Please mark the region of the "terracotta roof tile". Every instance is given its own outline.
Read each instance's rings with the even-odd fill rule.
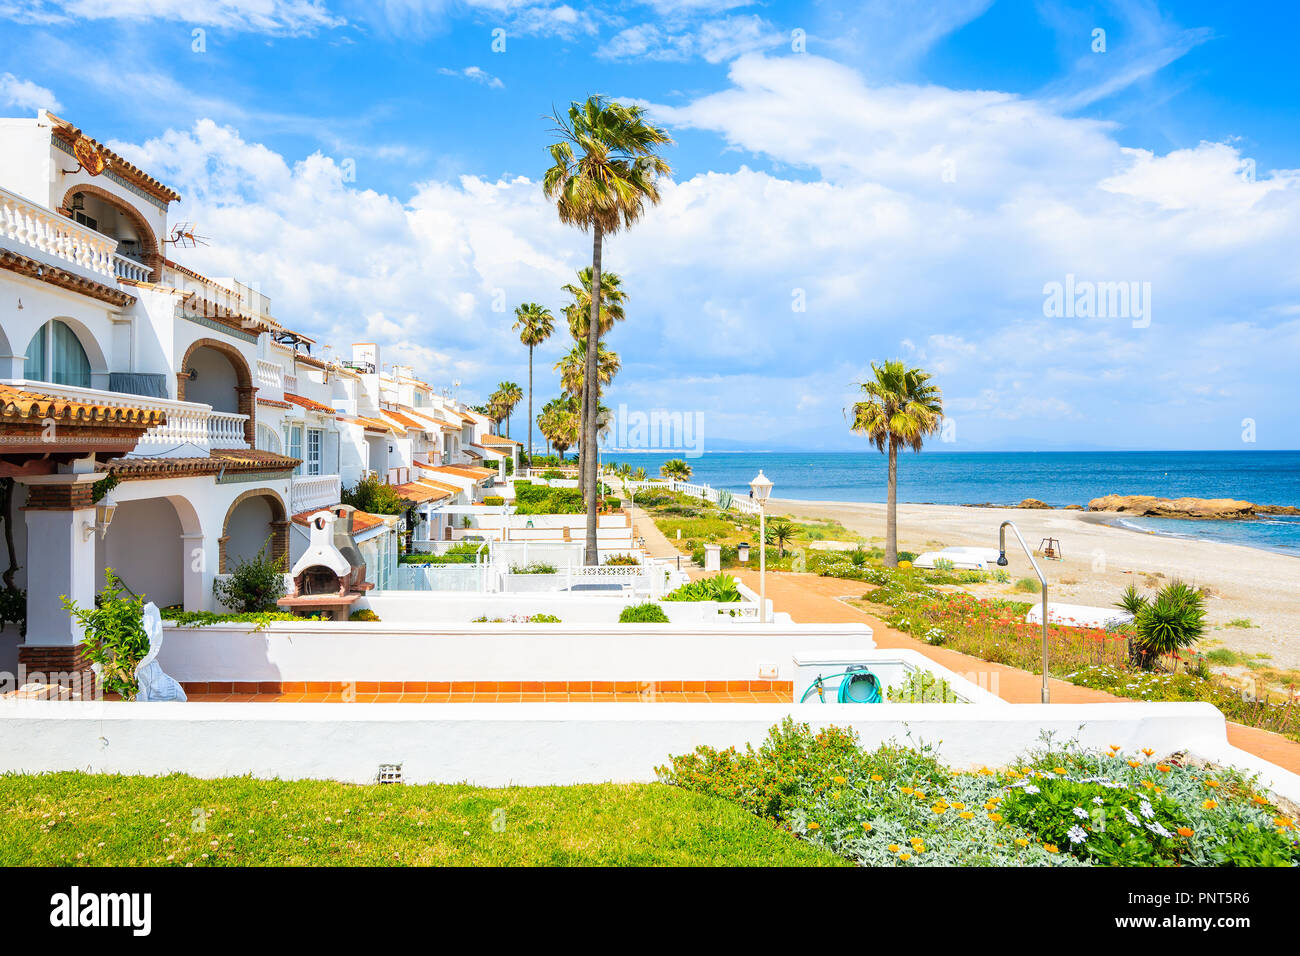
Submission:
[[[288,472],[300,464],[300,460],[271,452],[254,449],[224,449],[212,451],[208,457],[181,458],[177,457],[126,457],[114,459],[108,463],[108,471],[122,478],[152,478],[197,475],[215,475],[223,473],[241,473],[269,471]]]
[[[451,492],[419,482],[408,482],[403,484],[392,486],[405,499],[419,503],[451,497]]]
[[[336,409],[302,396],[285,392],[284,397],[285,401],[294,404],[311,411],[329,414],[336,414]]]
[[[481,445],[520,445],[520,442],[501,436],[490,434],[481,435],[477,443]]]
[[[123,407],[66,399],[0,384],[0,419],[51,419],[68,423],[87,424],[138,425],[146,429],[166,422],[166,413],[159,409],[140,406]]]
[[[155,179],[115,152],[87,135],[87,138],[106,159],[108,168],[121,177],[128,180],[151,195],[170,203],[182,199],[179,193]],[[49,119],[53,122],[52,134],[70,145],[85,134],[71,123],[47,112]]]
[[[474,479],[475,481],[494,476],[498,473],[494,470],[471,466],[436,466],[415,460],[414,464],[429,471]]]

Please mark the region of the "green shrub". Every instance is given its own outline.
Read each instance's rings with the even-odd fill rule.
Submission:
[[[99,681],[104,690],[119,694],[124,699],[133,700],[139,688],[134,669],[149,651],[149,641],[142,624],[144,596],[122,597],[124,586],[110,568],[105,568],[106,585],[92,608],[82,608],[64,595],[60,597],[62,605],[83,630],[83,644],[86,659],[100,668]]]
[[[1041,592],[1041,583],[1037,578],[1029,577],[1022,577],[1015,582],[1014,588],[1018,591],[1037,594]]]
[[[560,618],[555,615],[543,613],[539,613],[531,616],[527,619],[532,623],[562,623]]]
[[[557,573],[556,566],[543,562],[532,562],[525,565],[512,565],[510,569],[511,573],[516,574],[553,574]]]
[[[630,554],[614,554],[607,557],[602,563],[607,566],[639,566],[641,562],[637,555]]]
[[[379,622],[381,619],[374,610],[368,609],[360,609],[352,612],[349,617],[349,621],[370,622]]]
[[[376,476],[363,477],[352,487],[344,487],[341,491],[341,503],[372,514],[389,515],[401,514],[408,506],[394,487],[383,482]]]
[[[255,612],[275,609],[277,600],[285,594],[284,574],[286,569],[286,560],[284,556],[273,559],[268,557],[270,537],[253,559],[239,562],[227,578],[214,581],[213,590],[218,600],[226,607],[237,612]]]
[[[907,681],[902,685],[888,688],[886,692],[888,702],[911,703],[957,703],[957,696],[946,679],[937,678],[934,674],[926,670],[915,670],[909,672]]]
[[[898,561],[907,561],[910,563],[914,563],[917,556],[915,553],[908,551],[897,551],[897,557]]]
[[[623,609],[618,619],[619,623],[669,623],[669,618],[660,606],[652,601],[639,604],[629,605]]]
[[[1130,627],[1133,638],[1136,663],[1144,669],[1150,669],[1158,658],[1176,654],[1198,642],[1205,632],[1205,605],[1203,592],[1181,581],[1173,581],[1163,587],[1153,600],[1141,599],[1135,603],[1127,589],[1121,603],[1135,606],[1137,610]]]
[[[207,611],[185,611],[178,607],[171,607],[160,610],[162,619],[183,627],[200,627],[217,624],[232,623],[251,623],[257,625],[256,630],[261,630],[269,623],[280,621],[323,620],[320,615],[299,616],[287,611],[269,611],[226,613],[218,613]]]
[[[713,576],[692,581],[679,587],[662,598],[663,601],[684,602],[711,601],[731,603],[742,601],[742,596],[734,577],[724,574],[718,574]]]
[[[483,497],[483,505],[488,506],[500,506],[504,505],[504,499],[502,496],[492,495]]]

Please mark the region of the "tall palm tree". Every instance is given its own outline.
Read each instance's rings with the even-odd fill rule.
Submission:
[[[533,352],[535,347],[542,344],[554,333],[554,317],[548,309],[535,303],[525,303],[515,309],[516,320],[512,328],[519,333],[522,344],[528,347],[529,359],[528,403],[528,436],[527,454],[530,467],[532,458],[533,400],[534,387],[533,370]]]
[[[580,341],[554,365],[554,370],[560,374],[561,386],[566,392],[580,399],[586,394],[585,384],[586,362],[586,339]],[[601,390],[610,384],[621,368],[621,360],[618,354],[610,350],[602,344],[597,348],[597,366],[596,371],[597,401]]]
[[[549,442],[559,454],[562,463],[564,457],[564,452],[579,440],[579,425],[576,399],[570,395],[547,403],[538,419],[538,425]]]
[[[941,426],[943,411],[941,390],[930,382],[931,376],[919,368],[908,368],[900,360],[889,360],[878,366],[872,362],[873,378],[858,385],[865,398],[852,406],[852,431],[866,435],[878,449],[888,453],[887,518],[885,564],[891,567],[897,566],[897,520],[896,511],[898,450],[905,446],[919,453],[926,437],[938,431]]]
[[[509,419],[514,409],[523,398],[523,393],[520,387],[516,383],[506,381],[499,383],[492,397],[493,402],[498,405],[502,412],[501,418],[505,420],[506,424],[505,436],[509,438]]]
[[[585,267],[577,272],[578,284],[568,283],[561,290],[569,294],[572,301],[564,310],[571,334],[574,340],[582,345],[585,355],[585,343],[590,323],[592,295],[592,267]],[[604,346],[603,339],[615,323],[625,319],[624,305],[626,301],[626,295],[621,288],[621,277],[615,272],[603,272],[601,278],[601,287],[599,325],[601,340],[598,345],[598,363]],[[581,417],[585,422],[591,407],[592,396],[585,388],[582,395]],[[584,459],[579,453],[580,474],[579,487],[586,493],[586,475],[580,466]]]
[[[603,237],[633,225],[642,215],[647,204],[656,205],[660,198],[657,180],[672,173],[669,165],[656,151],[672,141],[665,131],[646,122],[643,107],[622,104],[593,94],[584,103],[572,102],[566,115],[553,114],[559,139],[549,149],[553,164],[543,176],[544,195],[555,202],[560,221],[592,232],[592,268],[590,324],[595,329],[587,337],[585,388],[590,392],[581,443],[588,451],[596,446],[596,365],[600,335],[601,267]],[[598,503],[595,455],[586,455],[583,466],[587,480],[586,564],[598,564],[596,533]]]
[[[693,474],[693,469],[685,460],[680,458],[666,461],[661,465],[660,472],[661,476],[672,479],[684,481],[688,480]]]

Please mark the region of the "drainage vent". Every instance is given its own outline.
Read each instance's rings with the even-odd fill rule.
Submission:
[[[396,784],[403,783],[402,764],[380,764],[378,771],[377,780],[379,784]]]

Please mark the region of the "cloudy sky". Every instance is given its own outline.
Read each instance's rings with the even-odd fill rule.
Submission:
[[[176,253],[188,266],[260,285],[281,321],[345,352],[352,341],[380,341],[384,363],[412,363],[432,382],[462,381],[461,396],[476,401],[504,379],[527,383],[526,353],[510,328],[516,303],[565,304],[560,288],[590,256],[590,238],[561,224],[541,193],[552,108],[596,92],[643,103],[672,134],[673,181],[641,225],[607,242],[605,266],[622,274],[630,316],[609,338],[624,363],[608,404],[703,413],[705,438],[770,446],[861,448],[842,415],[871,362],[897,357],[931,371],[944,392],[952,451],[1012,448],[1300,448],[1296,382],[1300,355],[1300,78],[1293,47],[1300,16],[1290,5],[992,0],[767,3],[742,0],[654,0],[586,5],[578,0],[0,0],[0,112],[25,116],[44,105],[108,142],[185,196],[173,215],[196,222],[211,246]],[[538,400],[558,391],[552,363],[569,345],[559,336],[537,354]]]

